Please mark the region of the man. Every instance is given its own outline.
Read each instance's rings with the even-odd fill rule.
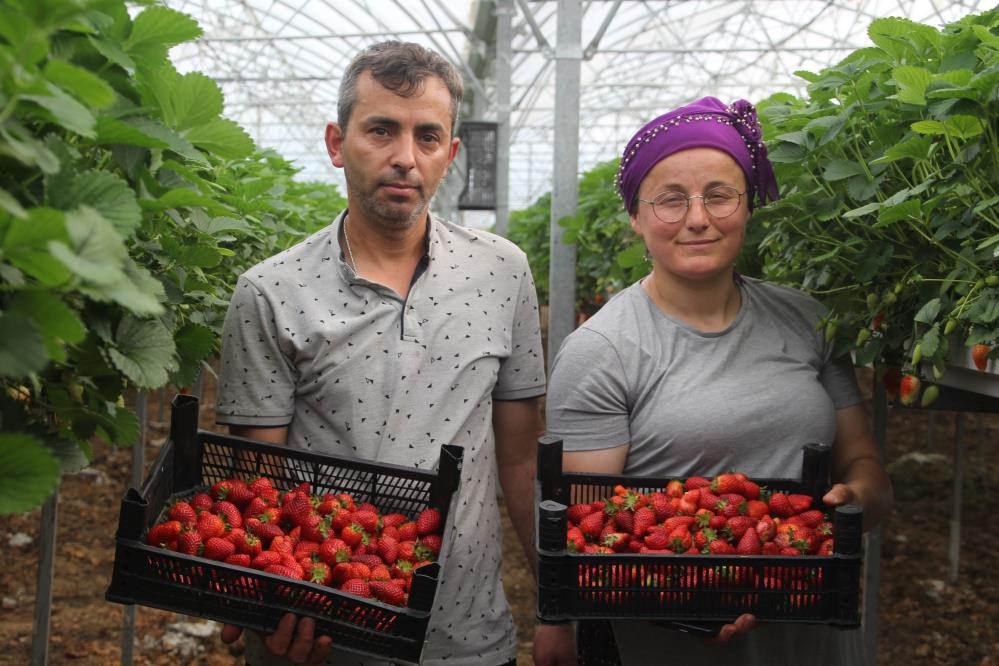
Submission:
[[[499,577],[501,536],[496,495],[496,468],[514,526],[532,562],[533,488],[536,437],[543,428],[538,409],[545,385],[535,288],[524,253],[502,238],[450,224],[429,215],[428,204],[459,149],[453,130],[463,87],[453,67],[437,54],[414,44],[387,42],[369,47],[351,63],[340,86],[337,123],[328,124],[325,141],[333,164],[346,172],[348,207],[328,228],[246,272],[238,281],[225,324],[217,418],[235,434],[316,451],[426,468],[436,468],[441,443],[464,446],[463,472],[445,564],[424,652],[424,664],[495,666],[513,663],[518,645]],[[271,636],[247,635],[246,658],[248,665],[329,660],[337,664],[377,663],[334,650],[328,637],[314,637],[314,622],[288,615]],[[540,628],[541,651],[571,659],[572,645],[565,628]],[[241,630],[227,625],[222,640],[233,642]]]

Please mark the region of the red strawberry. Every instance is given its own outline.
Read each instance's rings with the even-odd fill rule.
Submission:
[[[397,528],[404,523],[409,521],[405,515],[398,513],[391,513],[381,517],[383,528],[387,528],[390,527]]]
[[[189,555],[198,555],[202,544],[202,540],[200,535],[196,529],[185,529],[177,538],[177,548],[178,552]]]
[[[596,511],[586,516],[579,522],[579,528],[585,536],[594,539],[598,538],[605,522],[605,517],[603,513]]]
[[[210,537],[204,541],[204,546],[202,556],[209,559],[223,561],[236,552],[236,548],[233,543],[225,539],[218,537]]]
[[[791,505],[794,514],[800,514],[810,509],[813,501],[812,496],[801,494],[789,494],[788,499]]]
[[[711,482],[707,478],[696,476],[687,478],[684,484],[684,489],[687,491],[698,489],[702,487],[710,486]]]
[[[312,516],[316,515],[310,500],[306,496],[293,492],[286,495],[290,498],[282,504],[282,516],[293,525],[298,526],[304,525]]]
[[[747,529],[739,540],[736,548],[739,555],[756,555],[762,553],[762,544],[758,535],[755,529]]]
[[[717,533],[713,529],[706,527],[695,532],[694,537],[694,545],[699,551],[703,551],[707,547],[709,543],[717,539]]]
[[[416,522],[418,535],[422,536],[433,533],[439,533],[441,530],[441,516],[439,511],[435,508],[431,508],[424,509],[418,516]]]
[[[698,506],[699,508],[714,511],[716,510],[720,501],[719,497],[711,491],[710,487],[704,487],[699,489]]]
[[[570,527],[567,531],[567,550],[571,552],[581,553],[586,543],[585,538],[581,530],[577,527]]]
[[[656,516],[656,521],[660,522],[676,514],[670,501],[670,497],[662,493],[656,493],[651,497],[650,506],[653,510]]]
[[[254,495],[259,496],[274,489],[271,480],[266,477],[257,477],[248,484],[248,488]]]
[[[283,560],[280,554],[274,551],[263,551],[251,560],[251,567],[256,569],[263,570],[272,565],[279,564]]]
[[[683,514],[692,515],[700,508],[700,498],[701,494],[699,489],[693,489],[685,492],[683,496],[680,499],[678,506],[678,512]]]
[[[353,522],[361,526],[369,534],[378,531],[379,518],[376,512],[365,510],[358,510],[351,517]],[[420,535],[438,531],[435,529],[431,529],[425,532],[421,532]],[[418,531],[419,533],[419,524]]]
[[[214,502],[212,496],[204,492],[199,492],[192,497],[189,503],[195,510],[197,512],[210,509]]]
[[[325,585],[329,585],[332,579],[332,572],[329,566],[323,562],[315,562],[309,567],[305,569],[305,579],[310,582]]]
[[[246,523],[246,529],[254,535],[259,538],[264,546],[268,546],[275,537],[283,536],[283,532],[277,524],[269,522],[262,522],[255,518],[249,518]]]
[[[712,482],[710,488],[718,495],[730,493],[742,494],[744,490],[743,480],[733,474],[719,474]]]
[[[783,547],[779,549],[779,554],[783,556],[800,556],[803,554],[801,550],[797,548],[791,547]]]
[[[736,549],[724,539],[717,538],[708,544],[709,553],[719,555],[736,554]]]
[[[745,532],[750,530],[754,525],[754,521],[746,516],[736,516],[727,520],[726,527],[732,535],[732,540],[737,543],[743,536]]]
[[[765,502],[753,499],[746,502],[745,515],[755,520],[759,520],[764,516],[768,516],[770,511],[769,506]]]
[[[242,537],[233,541],[236,547],[237,553],[247,554],[253,557],[263,551],[263,543],[258,537],[250,533],[245,533]]]
[[[341,562],[346,562],[350,560],[350,552],[347,544],[338,538],[332,537],[322,542],[319,547],[318,556],[324,562],[332,566]]]
[[[755,500],[760,498],[760,485],[747,479],[742,481],[743,485],[743,496],[748,500]]]
[[[821,510],[815,509],[809,509],[798,515],[798,518],[802,520],[805,526],[812,528],[817,528],[825,519],[825,515]]]
[[[341,508],[334,511],[331,515],[330,526],[336,532],[338,532],[351,523],[352,512],[346,509]],[[415,523],[414,525],[414,537],[415,539]]]
[[[418,536],[416,522],[410,521],[400,525],[398,528],[398,539],[400,542],[405,541],[415,541]]]
[[[320,546],[318,542],[308,540],[304,540],[295,545],[293,555],[297,561],[306,558],[312,560],[315,554],[317,559]]]
[[[237,506],[245,506],[255,495],[246,485],[244,481],[233,479],[228,479],[215,483],[212,487],[210,491],[212,497],[216,500],[226,500]]]
[[[193,527],[197,521],[197,514],[192,506],[188,502],[182,501],[178,501],[169,508],[168,517],[171,520],[177,520],[185,527]]]
[[[783,518],[790,516],[795,512],[786,494],[778,492],[774,492],[769,498],[768,505],[770,509],[771,515]]]
[[[831,538],[826,538],[820,544],[816,554],[820,556],[831,556],[834,551],[834,540]]]
[[[678,527],[683,526],[689,528],[695,524],[696,520],[694,516],[684,515],[679,515],[667,519],[663,524],[663,528],[669,533]]]
[[[390,565],[394,564],[398,558],[399,549],[397,540],[390,537],[382,536],[377,543],[377,548],[378,554],[384,562]]]
[[[767,555],[778,555],[780,552],[780,548],[775,542],[771,541],[767,541],[762,544],[762,554]]]
[[[341,507],[351,512],[356,511],[356,506],[353,497],[348,493],[340,493],[336,495],[337,500],[341,503]]]
[[[437,556],[439,554],[442,544],[442,540],[439,534],[429,534],[419,539],[419,543],[425,547],[433,556]]]
[[[146,540],[148,544],[161,547],[168,547],[169,544],[177,545],[178,538],[183,527],[180,521],[176,520],[171,520],[166,522],[155,525],[149,530]]]
[[[667,497],[674,498],[680,498],[683,494],[685,490],[683,483],[677,480],[670,480],[665,487],[664,493]]]
[[[359,525],[353,523],[342,529],[339,537],[352,549],[356,549],[359,545],[368,543],[368,536]]]
[[[302,577],[298,574],[298,569],[292,568],[286,565],[279,564],[268,565],[264,570],[265,572],[296,580],[298,580]]]
[[[371,581],[369,584],[370,591],[375,598],[385,603],[400,606],[404,604],[405,592],[397,585],[387,581]]]
[[[899,398],[902,404],[906,406],[912,405],[918,397],[921,383],[918,376],[911,374],[907,374],[902,377],[900,383],[898,393]]]
[[[229,529],[242,527],[243,521],[242,516],[238,507],[234,503],[227,501],[221,500],[215,502],[211,510],[215,514],[221,516]]]
[[[288,536],[276,536],[271,541],[268,547],[271,550],[281,554],[291,556],[294,551],[294,543]]]
[[[634,528],[634,514],[632,511],[624,509],[614,514],[613,522],[617,529],[630,534]]]
[[[236,553],[224,559],[224,563],[245,567],[249,567],[251,562],[251,557],[247,554]]]
[[[987,368],[989,360],[988,357],[991,350],[991,346],[981,343],[971,346],[971,357],[977,369],[981,372],[985,372]]]
[[[336,510],[340,508],[340,505],[333,495],[328,494],[319,499],[315,504],[315,509],[318,514],[322,516],[326,516],[331,514]]]
[[[391,579],[391,575],[388,567],[382,563],[371,567],[370,576],[370,580],[375,581],[387,581]]]
[[[646,534],[649,528],[656,524],[656,516],[654,511],[648,507],[643,507],[636,510],[633,520],[632,535],[641,538]]]
[[[203,511],[198,518],[197,529],[201,536],[203,541],[207,542],[208,539],[215,537],[220,537],[224,535],[226,531],[226,524],[222,518],[207,511]]]
[[[366,598],[370,598],[372,596],[370,587],[368,582],[362,579],[355,578],[347,581],[341,585],[340,590],[346,593]]]
[[[631,538],[629,534],[622,532],[609,532],[601,541],[601,545],[607,546],[616,552],[621,552],[627,549],[628,544]]]
[[[668,548],[677,553],[682,553],[690,549],[693,545],[693,540],[688,528],[684,526],[679,526],[667,535]]]
[[[773,540],[776,532],[776,525],[772,518],[768,515],[764,515],[756,524],[755,529],[761,541],[766,542]]]

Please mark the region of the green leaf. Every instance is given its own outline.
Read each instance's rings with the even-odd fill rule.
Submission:
[[[81,173],[74,179],[71,187],[51,192],[50,199],[53,205],[65,210],[76,208],[80,206],[90,206],[112,223],[118,233],[125,237],[129,237],[142,220],[142,211],[135,197],[134,192],[127,182],[115,174],[105,171],[95,169]]]
[[[108,351],[114,365],[120,370],[140,388],[158,388],[165,384],[169,376],[169,372],[175,367],[175,345],[172,335],[159,320],[141,320],[127,315],[118,326],[115,336],[115,346]]]
[[[903,159],[923,160],[928,158],[933,144],[933,139],[928,136],[914,136],[891,146],[886,150],[883,157],[873,160],[871,164],[879,164],[888,163]]]
[[[189,141],[167,127],[151,118],[141,117],[126,120],[128,124],[145,134],[166,143],[168,148],[176,153],[203,165],[208,167],[208,162],[202,153],[195,148]]]
[[[917,121],[910,126],[912,130],[918,133],[930,135],[942,135],[946,134],[946,127],[942,122],[934,120],[925,120],[923,121]]]
[[[113,443],[120,446],[131,445],[138,442],[141,434],[139,421],[135,412],[128,408],[116,406],[115,411],[112,417],[113,421]]]
[[[211,218],[205,223],[196,222],[197,228],[204,233],[213,236],[217,236],[223,232],[234,231],[248,231],[252,228],[246,221],[238,219],[222,216]]]
[[[629,268],[642,265],[646,260],[646,249],[643,243],[639,241],[633,243],[617,254],[616,260],[618,265],[623,268]]]
[[[177,188],[169,191],[155,200],[141,200],[140,205],[147,210],[164,210],[174,208],[199,206],[214,210],[221,208],[218,202],[194,190],[186,188]]]
[[[866,215],[879,210],[881,207],[881,202],[873,202],[849,211],[843,214],[844,219],[849,219]]]
[[[921,204],[919,199],[909,199],[901,203],[890,206],[882,207],[878,216],[878,227],[886,225],[904,219],[919,219],[921,212]]]
[[[183,42],[195,39],[201,35],[202,31],[195,20],[180,12],[161,6],[150,6],[135,17],[130,34],[123,46],[125,51],[134,59],[141,60],[147,64],[154,65],[165,59],[169,48]]]
[[[96,122],[96,137],[93,142],[97,145],[118,144],[124,144],[156,149],[163,149],[171,147],[169,143],[138,127],[108,116],[99,116]]]
[[[215,348],[215,333],[207,327],[199,324],[188,323],[175,333],[175,341],[180,361],[178,370],[171,378],[171,383],[178,386],[187,386],[192,384],[196,379],[203,360],[212,354]]]
[[[120,278],[122,266],[127,255],[127,251],[121,239],[109,222],[94,210],[88,207],[81,207],[80,209],[65,213],[66,226],[70,241],[68,245],[60,241],[49,241],[49,251],[75,274],[85,280],[101,285],[110,285]]]
[[[136,69],[136,63],[121,47],[118,43],[109,39],[105,39],[92,36],[87,37],[93,47],[110,62],[117,65],[126,71],[130,75],[135,73]]]
[[[46,441],[44,445],[57,461],[61,474],[74,474],[89,466],[90,460],[87,454],[78,443],[64,440]]]
[[[170,124],[180,130],[206,124],[216,119],[221,115],[223,108],[223,99],[221,90],[216,82],[201,73],[192,72],[178,78],[174,85],[171,96],[173,120]]]
[[[44,369],[49,360],[43,337],[30,319],[14,313],[1,313],[0,318],[0,376],[16,378],[21,378]]]
[[[48,61],[43,72],[46,78],[55,85],[71,93],[85,104],[96,109],[104,108],[112,104],[115,98],[115,92],[107,82],[89,71],[63,60],[53,58]]]
[[[59,463],[48,449],[33,437],[23,434],[0,434],[0,514],[20,513],[31,509],[41,504],[55,491],[59,481]]]
[[[878,190],[878,182],[868,180],[867,175],[857,175],[847,179],[847,191],[852,198],[857,201],[864,201],[873,198]]]
[[[807,151],[804,147],[788,142],[783,142],[777,144],[773,150],[769,152],[768,156],[771,161],[777,163],[791,163],[795,164],[799,163],[805,159],[807,155]]]
[[[218,118],[207,123],[193,127],[185,133],[185,138],[199,148],[207,150],[227,159],[236,159],[248,156],[252,153],[255,147],[252,139],[238,124],[230,120],[222,118]]]
[[[135,264],[130,258],[117,279],[109,284],[81,285],[80,291],[98,302],[117,302],[135,315],[158,315],[164,312],[163,303],[166,299],[163,284],[150,274],[148,270]]]
[[[65,283],[71,276],[69,270],[48,251],[49,242],[69,242],[63,214],[56,210],[45,208],[36,208],[29,211],[27,219],[13,219],[2,244],[4,257],[11,263],[46,286],[55,286]]]
[[[833,182],[859,175],[864,175],[865,171],[862,165],[856,162],[852,161],[838,159],[829,161],[822,173],[824,180],[829,182]]]
[[[957,138],[962,139],[969,139],[982,134],[984,128],[980,119],[976,117],[967,115],[955,115],[948,118],[944,123],[948,133]]]
[[[60,169],[60,163],[58,158],[43,142],[36,139],[32,133],[15,122],[9,120],[6,124],[0,125],[0,136],[4,141],[0,142],[0,154],[8,155],[28,166],[36,166],[45,173],[50,174],[57,173]]]
[[[922,337],[920,343],[922,354],[924,358],[929,358],[935,355],[939,347],[940,339],[938,325],[933,325]]]
[[[65,361],[64,343],[74,344],[83,340],[86,334],[86,329],[74,310],[57,296],[47,292],[37,291],[23,291],[16,294],[9,304],[7,313],[19,315],[34,322],[43,339],[49,357],[60,362]]]
[[[913,321],[929,325],[933,324],[939,314],[941,307],[941,298],[934,298],[924,304],[915,316]]]
[[[898,87],[898,92],[895,96],[899,101],[914,105],[925,106],[926,102],[925,95],[926,89],[932,80],[931,72],[921,67],[902,65],[893,69],[892,76]]]
[[[24,219],[27,217],[27,213],[18,200],[5,189],[0,188],[0,208],[16,218]]]
[[[47,94],[24,94],[21,98],[33,102],[48,111],[56,122],[66,129],[87,138],[95,137],[94,126],[96,121],[93,115],[87,108],[56,86],[50,83],[45,83]]]

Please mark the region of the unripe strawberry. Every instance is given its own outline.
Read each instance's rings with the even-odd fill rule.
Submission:
[[[898,395],[901,402],[904,406],[909,406],[915,403],[920,391],[920,381],[917,375],[907,374],[902,377],[900,382]]]

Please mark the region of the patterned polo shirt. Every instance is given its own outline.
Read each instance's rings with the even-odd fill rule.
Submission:
[[[486,666],[504,663],[516,657],[515,632],[500,581],[500,530],[492,412],[493,401],[539,397],[546,390],[536,291],[525,254],[507,240],[484,231],[464,228],[431,216],[428,226],[426,253],[417,268],[406,300],[389,288],[358,276],[343,258],[338,235],[346,210],[334,223],[291,248],[251,268],[238,279],[224,326],[217,420],[221,424],[252,426],[289,426],[289,445],[319,452],[429,469],[436,468],[442,443],[464,446],[464,463],[451,536],[422,663]],[[247,633],[247,663],[277,664],[286,662],[266,657],[254,635]],[[346,653],[331,656],[330,664],[373,664],[379,662]]]

